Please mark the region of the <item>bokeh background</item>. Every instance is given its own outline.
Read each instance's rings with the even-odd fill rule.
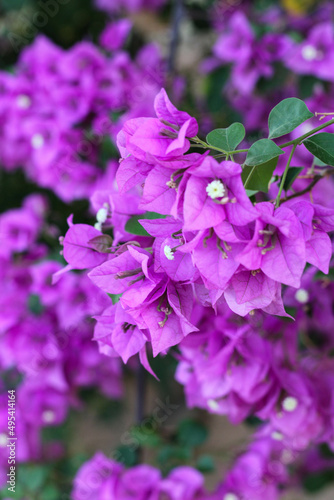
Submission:
[[[125,368],[118,360],[101,356],[92,340],[94,323],[91,317],[100,313],[100,305],[106,298],[96,297],[96,289],[79,273],[67,275],[55,285],[50,284],[52,275],[64,266],[59,239],[67,230],[67,219],[72,213],[76,222],[95,224],[93,191],[107,183],[119,160],[114,138],[127,118],[153,115],[153,98],[163,85],[175,103],[199,120],[201,133],[239,121],[244,122],[251,141],[264,136],[268,111],[284,97],[297,96],[305,100],[312,111],[334,111],[334,35],[332,2],[292,0],[273,1],[211,0],[139,1],[131,0],[0,0],[0,7],[0,319],[0,365],[2,373],[0,419],[1,499],[8,496],[3,482],[5,466],[1,437],[5,431],[7,409],[6,390],[15,387],[17,392],[17,423],[20,440],[18,455],[19,471],[16,499],[55,500],[70,498],[73,478],[80,466],[99,449],[110,455],[114,450],[126,465],[134,465],[139,457],[167,472],[177,465],[186,464],[196,467],[205,475],[208,488],[213,489],[238,453],[244,450],[258,421],[250,418],[243,426],[233,427],[225,418],[186,408],[182,387],[174,379],[178,356],[175,352],[151,362],[160,382],[146,374],[145,399],[136,360],[130,360]],[[329,465],[334,456],[326,449],[329,464],[326,470],[302,476],[302,486],[285,497],[294,500],[313,498],[331,500],[334,496],[334,469]],[[177,408],[159,425],[152,424],[154,410],[167,399]],[[311,159],[303,157],[299,159],[306,164]],[[133,439],[141,445],[133,448]]]

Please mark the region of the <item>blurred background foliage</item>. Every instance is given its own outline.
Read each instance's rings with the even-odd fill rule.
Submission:
[[[60,500],[69,498],[72,480],[79,467],[100,447],[110,457],[113,449],[119,452],[122,461],[127,465],[134,465],[138,459],[138,450],[122,442],[122,432],[129,431],[141,449],[146,462],[158,465],[165,475],[176,465],[188,464],[194,466],[213,479],[208,481],[213,486],[230,463],[230,448],[237,450],[240,434],[243,442],[249,432],[246,425],[234,438],[233,447],[227,436],[235,431],[224,421],[224,434],[212,422],[217,420],[201,411],[186,411],[182,390],[173,377],[176,364],[173,354],[152,361],[152,367],[160,379],[160,384],[149,378],[147,415],[155,408],[151,404],[158,396],[163,400],[172,393],[173,403],[179,406],[178,411],[164,424],[151,431],[139,425],[133,425],[136,395],[133,385],[133,371],[125,369],[126,394],[124,402],[113,402],[91,390],[82,391],[83,408],[72,412],[65,425],[45,429],[45,442],[61,441],[66,449],[65,458],[50,464],[30,464],[20,465],[18,489],[14,498],[25,498],[31,500]],[[93,0],[70,0],[63,5],[57,4],[57,12],[44,23],[39,13],[43,11],[42,4],[48,0],[0,0],[0,67],[11,71],[22,49],[31,43],[38,34],[43,33],[60,46],[67,48],[84,39],[95,42],[108,21],[106,14],[94,8]],[[18,170],[13,173],[0,172],[0,212],[16,207],[27,194],[38,191],[47,193],[50,202],[49,223],[57,226],[63,235],[67,229],[66,219],[71,212],[79,222],[92,222],[88,210],[88,201],[80,200],[68,205],[57,198],[52,192],[38,188],[27,181],[22,171]],[[228,104],[221,91],[229,75],[229,67],[220,67],[211,73],[200,86],[204,91],[205,107],[218,125],[243,119]],[[188,19],[194,28],[206,36],[210,33],[209,9],[215,4],[215,0],[186,0],[185,5]],[[319,2],[315,0],[281,0],[280,5],[290,13],[307,15]],[[308,476],[303,484],[308,492],[318,491],[333,480],[333,471],[325,471],[320,475]],[[136,28],[136,19],[134,15],[135,29],[128,48],[133,53],[144,43],[145,33]],[[172,12],[172,2],[159,13],[159,22],[168,30]],[[300,98],[308,97],[313,83],[312,77],[304,77]],[[191,92],[186,92],[184,107],[191,112],[197,105]],[[273,1],[257,0],[252,3],[254,9],[262,9]],[[59,253],[58,241],[46,241],[55,256]],[[192,73],[186,73],[188,81],[197,77],[198,68],[194,67]],[[276,78],[284,77],[282,68],[278,68]],[[249,420],[248,425],[250,429],[260,423]],[[8,492],[2,491],[0,498],[8,498]],[[208,427],[216,429],[210,437]],[[106,150],[110,157],[110,145],[106,144]],[[223,440],[228,441],[225,450],[222,444]],[[203,53],[209,52],[205,43]],[[272,81],[265,81],[263,85],[270,85]]]

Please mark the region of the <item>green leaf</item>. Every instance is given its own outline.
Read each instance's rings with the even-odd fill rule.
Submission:
[[[253,190],[247,189],[245,190],[248,197],[250,198],[259,192],[258,190]],[[253,166],[252,168],[254,168]]]
[[[269,139],[261,139],[253,143],[248,152],[245,163],[249,166],[255,166],[266,163],[270,160],[279,156],[285,153],[273,142]]]
[[[308,150],[317,158],[319,159],[326,165],[334,166],[334,134],[325,132],[314,135],[302,142]]]
[[[113,305],[117,303],[120,299],[122,295],[123,294],[112,294],[108,293],[108,294],[112,301]]]
[[[212,457],[209,455],[201,455],[198,459],[196,464],[196,468],[202,472],[204,473],[208,472],[212,472],[215,468],[214,462]]]
[[[199,422],[187,419],[181,422],[178,431],[178,440],[183,446],[190,447],[196,447],[200,445],[207,439],[208,435],[208,430],[204,425]]]
[[[315,493],[324,489],[325,487],[330,485],[334,480],[334,469],[326,469],[318,472],[311,473],[303,477],[302,482],[305,489],[310,493]]]
[[[137,461],[137,447],[135,450],[133,446],[121,445],[120,446],[116,448],[114,456],[115,460],[123,464],[128,467],[131,467],[135,465]]]
[[[43,485],[46,481],[50,473],[50,471],[48,467],[37,465],[32,465],[24,465],[20,470],[20,481],[29,491],[33,492],[37,492]]]
[[[165,218],[168,216],[152,212],[147,212],[144,214],[140,215],[136,215],[130,218],[127,222],[125,226],[125,229],[128,233],[140,236],[151,236],[147,232],[138,221],[140,220],[138,219],[158,219]]]
[[[135,426],[130,430],[131,434],[140,447],[156,447],[160,445],[162,441],[159,435],[154,431],[150,428],[145,427],[141,426]],[[154,423],[152,420],[152,426]]]
[[[42,314],[44,310],[43,304],[41,302],[39,295],[33,293],[29,295],[28,300],[28,308],[31,313],[36,316],[38,316]]]
[[[167,473],[171,469],[184,464],[191,459],[191,450],[182,446],[167,444],[161,448],[158,454],[157,459],[158,462],[165,470]]]
[[[303,171],[304,167],[290,167],[287,174],[283,188],[285,191],[289,190],[295,180],[298,176],[301,171]]]
[[[267,162],[260,165],[254,166],[245,165],[242,172],[242,179],[245,187],[249,192],[249,190],[257,192],[257,191],[268,192],[269,184],[271,180],[272,176],[277,164],[278,159],[277,157],[272,159]]]
[[[245,137],[245,130],[244,126],[240,123],[237,122],[232,124],[227,128],[222,128],[216,129],[212,131],[207,135],[206,139],[208,144],[212,146],[216,147],[228,152],[235,150],[236,148]]]
[[[60,491],[57,489],[55,485],[51,484],[49,484],[43,488],[43,500],[59,500],[61,497]]]
[[[292,97],[282,101],[276,106],[272,110],[269,115],[268,123],[269,131],[269,138],[271,139],[283,136],[289,133],[305,121],[314,116],[309,110],[304,102],[297,98]]]

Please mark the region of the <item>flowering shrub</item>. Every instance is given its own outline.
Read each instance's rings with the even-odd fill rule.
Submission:
[[[235,424],[254,414],[266,423],[255,446],[275,454],[280,441],[279,453],[297,453],[316,442],[324,442],[332,432],[331,406],[332,394],[325,369],[321,369],[321,382],[314,370],[318,352],[312,360],[308,351],[304,360],[298,360],[297,340],[300,323],[307,321],[302,306],[311,301],[309,287],[316,275],[316,268],[327,275],[332,254],[332,243],[327,233],[334,229],[334,211],[329,205],[310,202],[309,193],[318,180],[332,188],[331,166],[312,167],[311,171],[293,166],[295,150],[302,144],[324,165],[332,165],[333,135],[320,131],[333,123],[333,119],[300,136],[279,145],[273,140],[291,133],[313,115],[301,100],[293,98],[282,101],[270,113],[268,122],[269,138],[256,141],[248,149],[236,149],[246,134],[241,123],[209,132],[206,143],[198,138],[198,124],[187,113],[178,111],[162,89],[155,99],[156,118],[139,118],[127,121],[117,137],[122,158],[116,176],[121,198],[127,200],[125,212],[121,203],[113,203],[115,192],[110,192],[110,203],[106,202],[103,222],[99,213],[96,228],[79,224],[72,224],[63,241],[65,258],[71,267],[91,269],[88,275],[95,284],[113,297],[121,295],[118,302],[110,306],[97,319],[95,337],[102,353],[122,357],[124,362],[138,352],[144,366],[150,371],[144,345],[151,344],[154,357],[180,343],[181,357],[176,377],[186,388],[188,406],[200,406],[210,412],[227,414]],[[282,317],[291,317],[284,309],[284,297],[296,311],[298,322],[282,322]],[[284,155],[288,157],[284,171],[275,175],[278,158]],[[299,175],[309,183],[303,190],[295,191],[294,181]],[[233,484],[233,498],[244,498],[244,485]],[[188,153],[192,146],[208,149],[204,154]],[[271,498],[278,498],[278,482],[270,487]],[[269,191],[276,194],[272,200],[265,202],[264,195]],[[118,226],[118,217],[127,215],[127,222]],[[111,227],[115,227],[115,241],[106,231]],[[289,287],[282,298],[282,285]],[[281,338],[286,339],[287,345],[283,348]],[[306,264],[313,266],[304,273]],[[251,487],[258,492],[259,484]],[[242,158],[240,165],[234,157]]]
[[[119,499],[158,500],[279,500],[288,489],[304,486],[310,491],[333,480],[333,271],[332,264],[334,219],[333,186],[334,149],[332,95],[334,40],[331,3],[322,1],[308,18],[290,1],[259,8],[258,2],[214,2],[211,6],[175,2],[168,62],[154,45],[143,40],[138,25],[170,14],[168,1],[95,1],[96,6],[111,17],[99,36],[99,45],[85,39],[64,50],[42,34],[20,53],[14,70],[0,72],[0,159],[5,183],[21,169],[29,183],[22,188],[28,192],[0,214],[0,364],[3,375],[0,396],[0,498],[42,499],[105,500]],[[201,453],[208,434],[204,421],[225,415],[232,424],[256,425],[247,445],[229,451],[228,462],[208,488],[203,475],[216,467],[211,455]],[[176,78],[175,48],[186,16],[184,39],[193,31],[189,27],[214,30],[217,38],[199,67],[206,84],[186,86],[187,77]],[[90,410],[93,406],[101,433],[119,409],[114,401],[124,396],[122,381],[137,379],[136,424],[124,432],[119,417],[116,448],[110,448],[106,434],[95,442]],[[176,380],[183,392],[190,417],[175,423],[180,400],[158,399],[149,417],[145,415],[145,370],[164,387],[171,382],[174,367]],[[12,490],[8,489],[8,430],[18,437],[16,458],[23,482]],[[85,421],[94,444],[64,444]],[[8,391],[17,393],[15,412],[8,404]],[[78,209],[75,200],[89,200],[90,211]],[[66,219],[69,227],[65,235],[61,228]],[[72,204],[66,211],[59,200]],[[152,10],[148,18],[140,10]]]
[[[68,51],[63,50],[41,35],[22,52],[14,75],[7,72],[0,73],[0,96],[1,102],[0,127],[0,162],[9,172],[21,166],[28,177],[38,185],[52,189],[59,197],[68,202],[74,199],[89,197],[104,176],[101,162],[110,142],[121,127],[124,119],[152,113],[152,99],[162,82],[161,61],[157,48],[152,45],[141,48],[134,62],[121,47],[132,25],[121,21],[107,27],[101,38],[101,43],[109,53],[104,53],[90,42],[80,42]],[[149,64],[142,65],[149,59]]]

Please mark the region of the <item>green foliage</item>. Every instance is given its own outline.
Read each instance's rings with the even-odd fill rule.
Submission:
[[[290,167],[287,174],[284,184],[283,188],[285,191],[289,190],[293,183],[300,173],[304,168],[305,167]]]
[[[317,472],[309,473],[302,478],[304,488],[310,493],[314,493],[319,491],[330,485],[334,480],[334,469],[328,469]]]
[[[152,427],[142,426],[133,426],[130,432],[132,436],[139,444],[139,446],[156,447],[162,444],[162,440],[158,433]],[[154,420],[152,420],[152,424],[154,424]]]
[[[334,134],[325,132],[311,136],[311,137],[303,141],[304,146],[317,158],[319,159],[326,165],[334,166]]]
[[[202,473],[206,473],[214,471],[215,467],[213,459],[210,455],[201,455],[197,460],[196,464],[196,468]]]
[[[272,176],[277,164],[278,159],[277,157],[272,159],[267,162],[260,165],[251,167],[252,166],[245,165],[242,174],[242,178],[245,188],[251,191],[251,195],[256,193],[257,191],[268,192],[269,185],[272,178]]]
[[[190,447],[190,448],[199,446],[205,442],[208,436],[208,430],[204,425],[199,422],[192,420],[188,419],[182,421],[179,426],[177,437],[180,444],[186,447]]]
[[[136,215],[130,218],[127,222],[125,226],[125,229],[128,233],[140,236],[151,236],[147,232],[139,222],[139,220],[144,219],[157,219],[166,218],[166,216],[164,215],[153,212],[147,212],[144,214],[140,215]]]
[[[37,316],[41,315],[43,313],[44,309],[44,308],[40,300],[40,298],[38,294],[30,294],[28,298],[28,308],[31,313]]]
[[[245,163],[249,166],[255,166],[263,164],[269,162],[271,159],[276,158],[284,153],[274,142],[269,139],[261,139],[252,144],[252,145],[248,151]]]
[[[272,139],[288,134],[305,121],[314,116],[308,109],[305,103],[299,99],[293,97],[284,100],[274,107],[270,113],[268,121],[269,133],[269,138]]]
[[[123,294],[112,294],[108,293],[108,294],[111,299],[113,304],[116,304],[120,299],[122,295]]]
[[[229,68],[226,65],[217,69],[210,74],[207,79],[207,88],[206,92],[207,98],[207,104],[208,108],[211,113],[215,113],[219,112],[223,109],[224,105],[223,93],[222,90],[226,83],[228,79],[230,72]]]
[[[221,149],[228,152],[235,150],[236,148],[245,137],[245,130],[244,126],[240,123],[237,122],[232,124],[227,128],[222,128],[216,129],[212,131],[207,135],[206,139],[207,143],[213,146]]]
[[[137,450],[133,446],[121,445],[116,449],[115,456],[117,457],[117,461],[123,464],[128,467],[131,467],[137,464]]]
[[[183,465],[187,463],[191,460],[191,450],[183,446],[171,444],[167,444],[161,448],[158,455],[157,460],[164,474],[166,474],[172,469],[178,466]]]

